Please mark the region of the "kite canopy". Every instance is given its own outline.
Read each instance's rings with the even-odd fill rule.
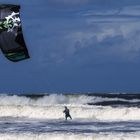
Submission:
[[[19,5],[3,4],[5,5],[0,5],[0,47],[2,51],[5,56],[6,57],[10,60],[14,62],[20,61],[26,59],[30,58],[29,57],[28,51],[25,44],[23,36],[21,23],[19,9],[20,11],[20,7]]]

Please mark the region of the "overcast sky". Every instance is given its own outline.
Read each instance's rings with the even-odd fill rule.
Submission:
[[[58,93],[73,92],[71,93],[80,92],[140,92],[140,0],[1,0],[0,2],[2,3],[21,4],[21,17],[24,36],[26,44],[30,54],[31,59],[16,63],[10,62],[0,52],[0,92],[3,93],[47,93],[53,92]]]

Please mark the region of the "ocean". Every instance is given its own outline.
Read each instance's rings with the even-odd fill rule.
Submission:
[[[93,94],[90,93],[86,94],[47,94],[25,95],[16,95],[0,94],[0,140],[67,140],[129,140],[140,140],[140,94],[111,93],[101,94]],[[68,119],[66,122],[63,111],[65,106],[69,108],[72,120]]]

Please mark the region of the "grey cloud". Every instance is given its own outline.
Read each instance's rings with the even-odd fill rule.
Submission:
[[[88,18],[87,21],[88,24],[99,23],[122,23],[120,22],[124,23],[133,22],[140,21],[140,17],[125,16],[97,16],[99,17]]]
[[[55,39],[56,42],[51,45],[52,49],[48,52],[54,53],[53,55],[49,57],[49,61],[52,60],[54,62],[58,60],[64,60],[59,62],[61,62],[65,61],[66,62],[71,60],[74,58],[80,58],[80,62],[78,61],[79,64],[83,63],[83,64],[88,62],[94,60],[93,63],[101,62],[103,63],[107,63],[111,61],[113,62],[117,61],[122,62],[134,62],[136,61],[139,54],[140,46],[139,48],[140,41],[139,43],[140,33],[138,33],[138,29],[140,31],[139,27],[133,28],[131,28],[131,24],[129,25],[130,24],[122,25],[126,27],[127,28],[122,30],[122,26],[121,24],[115,26],[105,25],[107,26],[100,25],[100,30],[99,30],[95,32],[89,31],[85,32],[85,31],[78,32],[74,32],[68,35],[61,36],[57,39]],[[59,41],[60,46],[57,46],[57,45]],[[108,32],[109,28],[108,26],[110,26],[110,32],[109,30]]]
[[[93,9],[79,12],[79,15],[84,16],[140,16],[140,5],[135,5],[137,6],[126,6],[119,8],[120,7],[113,8],[109,7],[111,8],[96,9]]]
[[[89,10],[83,12],[79,12],[79,16],[82,16],[86,18],[87,19],[87,23],[99,23],[97,22],[101,23],[122,22],[129,22],[140,21],[140,8],[138,8],[139,6],[135,7],[137,6],[130,6],[132,7],[127,7],[115,9],[111,9],[95,10],[91,10],[87,11]]]

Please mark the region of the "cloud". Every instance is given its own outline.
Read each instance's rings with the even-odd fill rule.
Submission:
[[[136,16],[140,16],[140,5],[136,5],[138,6],[127,6],[123,8],[120,12],[120,14],[129,15]]]
[[[123,62],[138,62],[139,60],[138,58],[140,54],[140,45],[139,47],[140,41],[140,30],[139,26],[140,22],[136,23],[133,23],[121,24],[113,24],[99,25],[98,27],[94,27],[94,28],[86,31],[85,30],[77,31],[72,31],[68,33],[66,33],[58,37],[57,40],[55,37],[55,43],[50,44],[52,48],[51,48],[48,55],[49,57],[49,62],[57,63],[59,60],[59,64],[67,62],[72,63],[74,57],[77,62],[73,62],[79,65],[83,65],[89,62],[90,60],[91,65],[94,63]],[[95,32],[94,29],[95,28],[96,28]],[[79,62],[78,58],[80,58]],[[56,45],[59,44],[59,46]]]
[[[87,18],[87,22],[89,23],[91,22],[95,23],[97,22],[102,23],[109,22],[107,23],[112,22],[128,22],[139,21],[140,19],[140,5],[136,5],[138,6],[126,6],[119,8],[118,7],[112,8],[113,7],[107,8],[103,7],[102,9],[98,8],[97,9],[93,9],[93,8],[88,10],[82,11],[79,12],[78,15],[83,17]]]
[[[124,23],[133,22],[140,21],[140,17],[132,17],[128,16],[130,17],[126,16],[103,16],[105,17],[101,16],[96,17],[88,18],[87,21],[88,24],[97,23],[122,23],[120,22]]]
[[[94,9],[83,11],[79,12],[79,15],[86,16],[112,16],[110,15],[119,16],[123,15],[132,16],[140,16],[140,5],[136,5],[138,6],[125,6],[120,8],[116,7],[117,8],[111,8],[110,6],[110,8]]]

